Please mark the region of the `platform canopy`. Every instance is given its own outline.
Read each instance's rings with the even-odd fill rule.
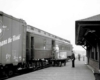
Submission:
[[[95,16],[94,16],[84,19],[75,21],[75,41],[76,45],[86,45],[84,46],[89,45],[94,45],[94,43],[99,41],[100,37],[100,14]]]

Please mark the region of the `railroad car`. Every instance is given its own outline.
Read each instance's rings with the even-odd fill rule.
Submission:
[[[15,18],[14,17],[9,15],[2,12],[0,12],[0,70],[1,74],[5,74],[9,76],[12,76],[17,70],[28,69],[34,69],[43,68],[47,66],[51,66],[56,64],[57,65],[61,66],[63,63],[64,65],[66,64],[67,56],[71,55],[72,47],[70,41],[63,39],[47,32],[39,29],[32,26],[28,25],[27,24],[24,20]]]
[[[43,66],[47,64],[56,65],[57,65],[61,66],[63,62],[65,66],[66,64],[65,65],[67,57],[68,56],[72,55],[71,54],[72,46],[69,41],[63,39],[59,37],[53,35],[49,33],[42,30],[36,28],[32,26],[29,26],[28,24],[27,29],[27,40],[26,38],[27,42],[26,43],[27,47],[27,51],[26,51],[30,57],[30,58],[27,59],[32,59],[34,61],[39,64]],[[44,60],[44,65],[42,65],[43,63],[40,62],[41,61],[43,62]]]
[[[8,74],[8,76],[11,76],[16,69],[19,65],[25,63],[26,59],[25,61],[26,57],[26,45],[25,47],[26,43],[26,31],[27,25],[26,27],[26,22],[20,19],[15,18],[2,12],[0,12],[0,70],[1,70],[0,72],[4,72]]]

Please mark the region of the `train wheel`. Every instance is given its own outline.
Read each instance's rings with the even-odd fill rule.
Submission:
[[[65,61],[64,66],[66,66],[66,62]]]
[[[14,71],[11,69],[10,68],[7,72],[8,77],[12,77],[14,75]]]
[[[0,78],[8,78],[8,77],[6,73],[6,72],[1,70],[0,73]]]
[[[55,64],[54,60],[53,62],[52,60],[52,66],[56,65]]]
[[[59,64],[60,68],[62,65],[62,63],[60,61]]]

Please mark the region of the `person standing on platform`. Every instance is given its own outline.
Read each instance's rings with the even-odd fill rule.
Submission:
[[[80,62],[80,57],[81,57],[79,53],[78,55],[78,59]]]
[[[75,56],[73,50],[72,53],[72,57],[71,55],[72,61],[72,68],[76,67],[75,66]]]
[[[85,56],[83,54],[83,62],[85,60]]]

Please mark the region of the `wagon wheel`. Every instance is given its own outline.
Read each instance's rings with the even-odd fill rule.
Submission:
[[[62,66],[62,62],[60,60],[59,64],[60,68]]]
[[[64,66],[66,66],[66,62],[65,61]]]

